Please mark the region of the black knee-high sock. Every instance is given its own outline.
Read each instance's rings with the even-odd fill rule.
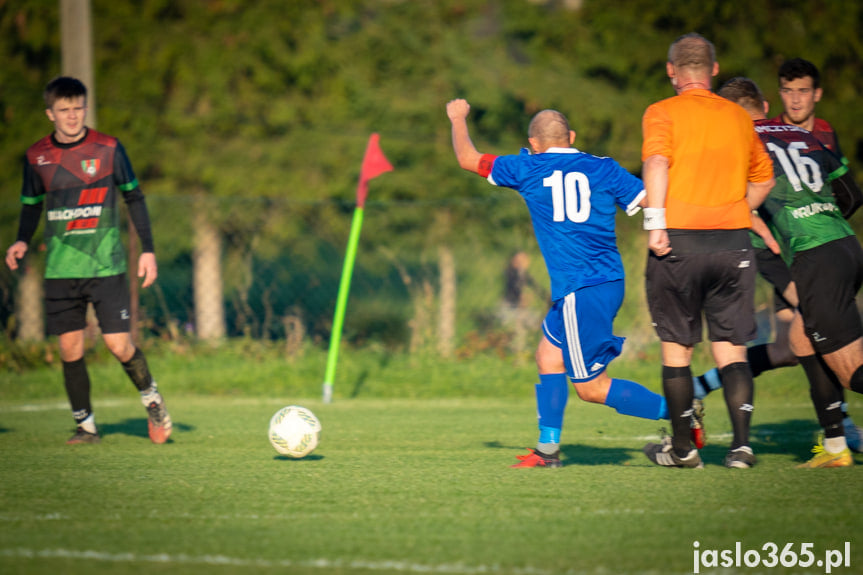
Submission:
[[[844,436],[843,417],[841,409],[842,397],[835,376],[826,365],[821,357],[814,355],[799,358],[800,364],[806,373],[810,386],[810,396],[813,402],[819,422],[824,431],[826,438]]]
[[[139,348],[136,348],[132,357],[126,362],[122,363],[123,368],[135,386],[140,391],[144,391],[152,387],[153,379],[151,375],[144,355]]]
[[[749,445],[750,424],[753,408],[754,387],[752,375],[748,364],[744,362],[728,364],[720,370],[723,383],[723,391],[733,429],[733,438],[731,449],[735,449],[740,446]]]
[[[81,359],[69,362],[62,361],[65,387],[76,424],[80,423],[92,414],[92,409],[90,397],[91,384],[83,356]]]
[[[749,347],[747,350],[747,361],[748,361],[753,379],[765,371],[774,369],[774,367],[769,356],[767,344],[762,344]]]
[[[669,417],[673,432],[672,445],[678,456],[685,457],[691,449],[690,434],[690,428],[693,396],[692,375],[690,367],[675,367],[663,366],[662,374],[663,384],[663,390],[668,407]]]
[[[850,382],[850,389],[857,393],[863,393],[863,365],[859,366],[852,376]]]

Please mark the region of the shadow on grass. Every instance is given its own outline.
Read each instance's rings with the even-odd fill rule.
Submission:
[[[778,454],[792,456],[795,462],[802,463],[810,459],[812,455],[811,450],[816,441],[820,429],[815,419],[791,419],[791,420],[771,422],[751,426],[751,445],[756,455]],[[575,465],[602,465],[621,464],[643,458],[640,454],[633,457],[633,449],[640,451],[641,444],[628,448],[602,447],[586,444],[561,444],[561,453],[564,466]],[[705,464],[722,464],[731,444],[731,436],[711,439],[709,421],[707,422],[708,442],[700,451]],[[525,446],[504,445],[496,441],[484,442],[484,448],[510,450],[516,455],[527,453]]]
[[[801,463],[810,459],[812,455],[811,450],[813,446],[817,441],[817,435],[820,429],[816,421],[807,419],[794,419],[790,420],[765,423],[752,426],[750,432],[750,444],[756,456],[769,454],[792,455],[795,461]],[[710,424],[708,419],[707,426],[707,444],[699,451],[706,464],[717,462],[723,462],[732,441],[730,434],[721,438],[712,438],[710,434]]]
[[[561,450],[562,462],[563,466],[578,465],[600,465],[621,464],[633,459],[630,448],[600,447],[591,445],[571,444],[561,444]],[[484,447],[490,449],[500,449],[517,451],[521,454],[527,454],[525,447],[504,445],[496,441],[484,442]]]
[[[817,437],[820,427],[814,419],[797,419],[754,425],[751,430],[752,446],[755,453],[774,454],[793,454],[795,461],[803,463],[812,457],[811,449],[817,441]]]
[[[129,418],[123,421],[111,423],[101,423],[98,425],[99,433],[103,436],[116,434],[141,437],[149,439],[148,426],[148,420],[145,418]],[[191,425],[175,422],[173,422],[173,430],[185,432],[192,431],[196,428]],[[172,443],[174,439],[168,439],[167,443]]]
[[[311,454],[301,458],[293,458],[286,455],[277,455],[273,457],[274,460],[294,463],[298,463],[297,464],[306,462],[323,460],[325,458],[323,455],[315,454]]]
[[[607,447],[598,447],[590,445],[568,444],[561,444],[561,452],[564,466],[575,465],[599,465],[622,464],[633,459],[631,450],[627,448]]]

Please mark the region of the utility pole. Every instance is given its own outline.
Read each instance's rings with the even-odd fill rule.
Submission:
[[[97,115],[91,10],[91,0],[60,0],[62,67],[63,75],[78,78],[87,88],[87,125],[95,130],[97,125]],[[131,334],[133,341],[138,342],[138,285],[136,279],[136,264],[138,257],[138,237],[130,218],[128,222],[129,236],[128,257],[130,268],[130,300]],[[88,315],[93,316],[92,308],[88,308]]]
[[[75,77],[84,83],[88,90],[88,126],[95,129],[97,124],[93,62],[93,48],[90,0],[60,0],[61,41],[62,61],[62,75]]]

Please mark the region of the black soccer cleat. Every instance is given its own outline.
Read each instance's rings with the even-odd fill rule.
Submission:
[[[80,426],[78,426],[74,435],[65,442],[68,444],[96,444],[100,443],[101,439],[98,433],[91,433],[85,430]]]
[[[756,458],[750,446],[741,446],[728,452],[725,459],[725,466],[729,468],[747,469],[753,467],[756,462]]]
[[[644,446],[643,451],[650,461],[661,466],[683,468],[703,468],[704,466],[697,449],[691,449],[685,457],[681,457],[676,454],[670,441],[663,440],[662,443],[649,443]]]

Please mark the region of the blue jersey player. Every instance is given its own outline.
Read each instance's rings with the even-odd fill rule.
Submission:
[[[524,150],[518,155],[495,156],[478,152],[472,143],[466,121],[471,106],[464,100],[457,99],[447,103],[447,113],[452,125],[453,146],[457,160],[462,168],[487,178],[493,185],[511,188],[519,192],[529,209],[537,241],[551,280],[552,306],[543,323],[543,335],[536,353],[540,382],[536,387],[539,428],[538,448],[521,457],[515,467],[561,467],[559,446],[564,414],[569,392],[567,377],[571,378],[578,396],[583,400],[610,406],[620,413],[650,419],[667,418],[667,407],[663,397],[634,382],[609,377],[606,367],[620,353],[624,339],[612,334],[613,321],[624,298],[624,269],[616,243],[615,220],[617,206],[631,215],[637,212],[645,196],[643,184],[612,159],[593,156],[572,148],[576,136],[562,113],[552,110],[541,111],[531,120],[528,139],[533,153]]]

